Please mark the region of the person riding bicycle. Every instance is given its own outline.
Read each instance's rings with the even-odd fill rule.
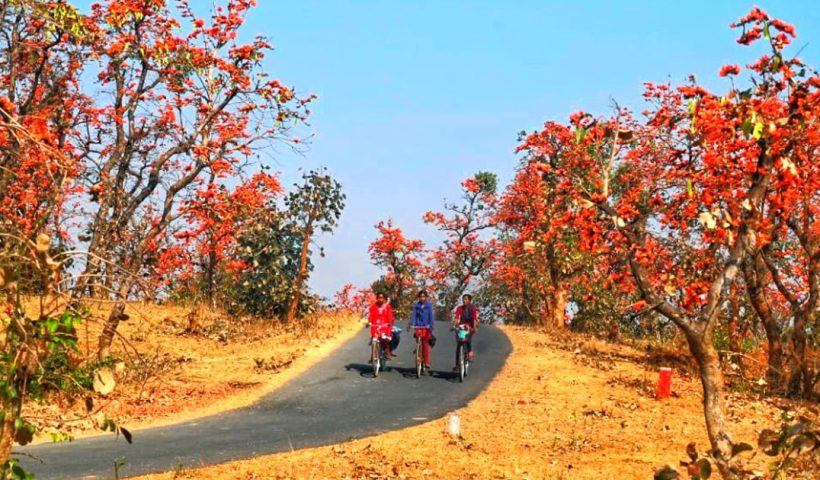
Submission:
[[[472,295],[466,293],[463,297],[463,304],[457,307],[455,311],[453,322],[454,329],[458,330],[462,325],[468,329],[468,336],[463,342],[467,352],[467,357],[469,361],[473,361],[474,355],[472,349],[472,337],[478,330],[478,312],[477,308],[472,302]],[[456,365],[453,370],[458,370],[458,353],[456,353]]]
[[[408,329],[414,328],[414,338],[421,338],[423,359],[424,365],[426,369],[430,369],[430,341],[433,336],[434,318],[433,306],[428,300],[427,291],[420,291],[418,297],[418,302],[414,304],[411,318],[408,324]]]
[[[380,292],[376,296],[376,302],[370,306],[368,318],[371,326],[371,339],[378,338],[380,342],[386,358],[390,359],[394,358],[390,345],[390,341],[392,338],[392,332],[394,321],[394,317],[391,305],[386,300],[385,294]]]

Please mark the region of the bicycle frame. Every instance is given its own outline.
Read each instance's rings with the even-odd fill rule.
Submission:
[[[423,339],[419,336],[415,336],[416,344],[415,353],[415,357],[416,375],[419,379],[424,368],[423,359]]]
[[[409,327],[413,330],[415,338],[415,355],[416,377],[420,378],[422,373],[424,370],[423,347],[422,343],[423,341],[421,337],[415,334],[415,330],[420,329],[424,329],[433,330],[429,327],[425,326],[417,326],[411,323],[410,322]]]
[[[464,325],[460,325],[455,329],[456,333],[457,353],[457,368],[460,382],[463,382],[468,373],[470,363],[465,352],[465,346],[469,341],[471,335],[468,328]]]
[[[371,340],[371,364],[373,368],[373,373],[374,377],[377,377],[380,371],[387,361],[384,350],[381,343],[381,337],[372,337]]]

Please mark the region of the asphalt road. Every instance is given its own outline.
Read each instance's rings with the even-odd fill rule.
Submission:
[[[121,477],[213,464],[290,450],[336,443],[422,423],[440,417],[466,404],[483,390],[501,368],[512,348],[506,334],[493,327],[484,327],[474,339],[475,361],[465,382],[460,384],[451,371],[455,355],[455,340],[447,325],[440,322],[436,326],[437,345],[432,351],[432,375],[415,379],[412,336],[404,335],[389,370],[373,378],[368,362],[367,328],[303,374],[249,407],[180,424],[133,431],[133,445],[111,435],[76,440],[69,443],[43,444],[14,449],[23,467],[35,473],[38,479],[114,479],[114,462],[123,458],[126,464],[119,469]]]

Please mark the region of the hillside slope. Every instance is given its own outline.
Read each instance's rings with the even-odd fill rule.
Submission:
[[[656,467],[683,459],[686,444],[694,440],[704,450],[708,444],[703,423],[699,384],[682,364],[674,373],[673,398],[663,401],[653,399],[657,366],[649,366],[646,353],[623,345],[611,345],[592,338],[567,336],[557,340],[548,334],[520,328],[505,327],[516,349],[490,388],[468,406],[456,412],[460,417],[461,437],[450,436],[447,417],[423,425],[338,445],[269,456],[210,468],[144,477],[151,480],[182,479],[320,479],[507,478],[552,479],[651,478]],[[778,426],[781,412],[773,403],[734,396],[729,400],[735,438],[753,443],[760,429]],[[815,463],[812,471],[805,471],[801,477],[812,478],[817,472]]]

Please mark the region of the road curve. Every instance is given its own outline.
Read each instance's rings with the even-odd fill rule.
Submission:
[[[331,444],[372,435],[429,421],[465,405],[485,388],[501,368],[513,347],[502,330],[485,326],[474,339],[475,361],[466,382],[460,384],[451,371],[454,362],[455,340],[447,325],[439,321],[436,327],[438,342],[432,353],[432,375],[415,379],[412,338],[404,335],[390,370],[373,379],[367,360],[369,354],[366,329],[303,374],[249,407],[180,424],[133,431],[133,444],[127,444],[122,437],[99,436],[61,444],[40,444],[14,450],[23,467],[35,473],[38,479],[114,479],[114,462],[122,457],[127,464],[119,469],[121,478],[169,470],[215,464],[295,449]]]

